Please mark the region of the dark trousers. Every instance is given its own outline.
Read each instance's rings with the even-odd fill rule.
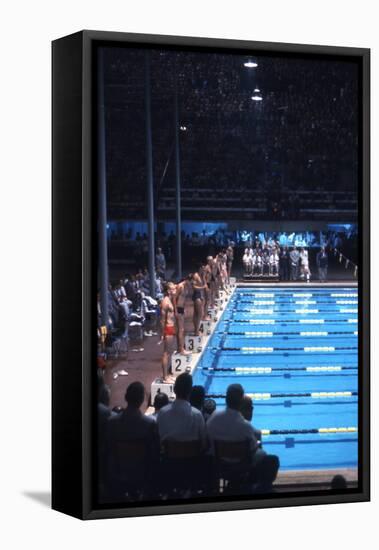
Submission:
[[[292,282],[293,281],[297,280],[298,276],[298,265],[295,265],[291,264],[291,274],[290,278]]]
[[[288,262],[281,262],[280,265],[280,279],[286,281],[289,279],[289,269]]]

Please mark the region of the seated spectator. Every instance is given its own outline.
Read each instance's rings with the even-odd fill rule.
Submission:
[[[145,390],[142,382],[133,382],[128,387],[125,394],[125,400],[128,406],[119,414],[110,418],[108,424],[108,446],[111,457],[112,451],[117,443],[122,441],[136,439],[145,441],[149,449],[149,453],[150,457],[157,456],[159,449],[159,442],[156,424],[153,418],[142,413],[140,409],[145,399]]]
[[[203,414],[205,422],[209,419],[216,409],[216,403],[214,399],[205,399],[203,409]]]
[[[211,446],[212,453],[214,451],[213,444],[214,440],[231,441],[238,441],[249,440],[252,456],[254,460],[258,451],[258,442],[253,428],[249,422],[245,420],[240,412],[244,395],[244,390],[240,384],[232,384],[228,386],[226,396],[226,409],[214,412],[207,422],[207,431]]]
[[[206,438],[205,423],[202,414],[196,408],[192,407],[189,401],[192,389],[192,376],[187,373],[182,373],[177,378],[175,382],[174,389],[176,400],[161,409],[157,417],[158,428],[161,441],[169,440],[184,441],[191,441],[200,440],[205,448],[206,442]]]
[[[108,420],[114,415],[109,408],[110,400],[110,388],[104,382],[103,376],[100,372],[98,375],[98,404],[97,408],[98,436],[98,449],[99,471],[100,483],[104,480],[105,476],[106,460],[106,450],[107,434]]]
[[[253,489],[254,492],[258,494],[265,493],[269,493],[273,492],[273,484],[276,479],[280,464],[278,457],[274,455],[264,455],[261,460],[257,466],[256,476],[258,480]]]
[[[152,416],[152,417],[156,419],[159,412],[162,408],[169,404],[169,399],[167,394],[163,392],[160,392],[155,395],[153,406],[155,410]]]
[[[331,489],[334,490],[342,490],[347,489],[347,484],[346,480],[344,476],[337,474],[339,475],[335,475],[331,481]]]
[[[242,400],[241,407],[240,411],[243,417],[246,420],[251,423],[252,422],[253,414],[254,407],[252,399],[248,396],[244,395]],[[254,433],[258,443],[262,441],[262,436],[261,431],[253,427]]]
[[[195,385],[197,386],[193,386],[191,393],[190,399],[190,403],[192,407],[196,408],[198,410],[203,414],[203,409],[205,397],[205,391],[204,387],[200,385]]]

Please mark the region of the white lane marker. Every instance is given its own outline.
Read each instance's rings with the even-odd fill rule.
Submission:
[[[248,321],[250,322],[248,323],[253,324],[275,324],[275,320],[269,319],[253,319]],[[238,321],[237,322],[238,324]]]
[[[269,315],[273,314],[273,309],[255,309],[256,308],[247,310],[245,310],[251,313],[257,314],[260,315],[265,315],[265,314]]]
[[[270,373],[272,372],[272,368],[266,367],[236,367],[235,370],[236,372],[261,373]]]
[[[313,313],[317,313],[320,311],[317,309],[299,309],[295,310],[295,313],[300,314]]]
[[[357,300],[336,300],[336,304],[347,305],[356,305],[358,304]]]
[[[333,347],[320,347],[314,346],[316,347],[304,347],[304,351],[307,352],[312,352],[325,351],[329,352],[330,351],[335,351],[335,348]]]
[[[306,371],[313,372],[322,372],[327,371],[325,372],[341,371],[343,367],[339,366],[316,366],[314,367],[308,367],[307,366]]]
[[[332,397],[351,397],[353,392],[349,391],[337,391],[335,392],[313,392],[311,393],[311,397],[315,398]]]
[[[306,332],[300,332],[300,336],[328,336],[328,332],[310,332],[304,331]]]
[[[294,302],[296,303],[294,304],[301,304],[305,305],[312,304],[316,304],[316,301],[314,300],[299,300]]]
[[[254,305],[275,305],[275,301],[263,300],[256,300],[255,302],[254,300]]]
[[[350,323],[358,323],[358,320],[356,319],[348,319],[347,322]]]
[[[242,347],[241,350],[244,351],[263,352],[273,352],[274,350],[274,348],[270,347]]]
[[[271,393],[248,393],[246,395],[253,399],[270,399],[271,397]]]
[[[309,297],[311,297],[314,295],[311,293],[295,293],[291,296],[301,298]]]
[[[321,319],[299,319],[298,322],[302,324],[321,324],[325,323],[325,320]]]
[[[358,309],[356,308],[357,309],[351,308],[352,309],[348,308],[340,308],[339,312],[340,311],[342,313],[358,313]]]
[[[356,293],[333,293],[332,292],[331,297],[348,297],[346,298],[353,297],[358,297],[358,294]]]

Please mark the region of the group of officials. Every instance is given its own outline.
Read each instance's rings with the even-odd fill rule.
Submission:
[[[280,247],[278,243],[261,245],[257,242],[255,248],[249,245],[244,249],[243,259],[244,273],[248,276],[262,276],[266,275],[279,277],[283,281],[303,281],[309,283],[311,276],[309,257],[307,249],[303,247],[299,248],[295,246],[290,249],[286,246]],[[320,282],[325,282],[327,278],[328,260],[328,254],[323,246],[316,256],[316,262],[318,270]]]

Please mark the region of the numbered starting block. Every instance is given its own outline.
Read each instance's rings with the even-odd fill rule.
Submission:
[[[212,308],[208,310],[208,315],[210,316],[212,321],[215,322],[218,320],[218,312],[217,308]]]
[[[230,277],[230,285],[231,287],[235,287],[236,285],[236,278],[234,277]]]
[[[191,352],[198,353],[202,351],[202,336],[192,336],[188,335],[186,336],[185,337],[185,348],[186,350]]]
[[[218,298],[216,299],[215,300],[215,304],[217,308],[217,309],[222,310],[224,307],[224,302],[223,298]]]
[[[153,405],[155,397],[158,393],[164,393],[168,396],[170,401],[171,401],[175,400],[174,385],[175,384],[170,383],[166,383],[160,378],[156,378],[153,382],[151,386],[151,405]]]
[[[191,368],[192,354],[185,355],[180,353],[173,353],[171,357],[171,371],[174,376],[178,375],[184,372],[189,372]]]
[[[200,332],[203,336],[207,336],[211,334],[212,325],[212,321],[207,321],[203,320],[200,322],[200,326],[199,328]]]

